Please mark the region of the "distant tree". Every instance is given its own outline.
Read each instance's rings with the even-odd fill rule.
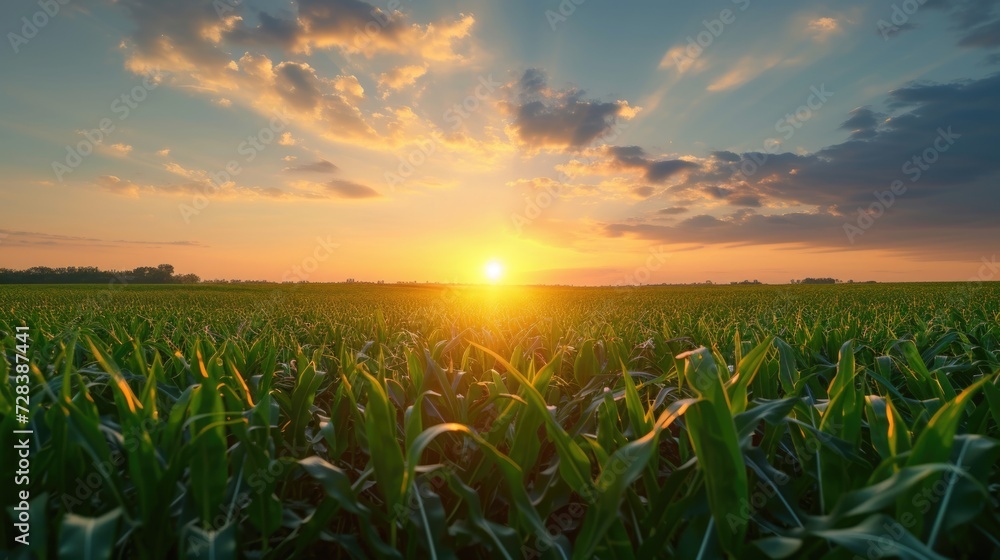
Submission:
[[[55,284],[108,283],[124,284],[137,283],[141,284],[152,283],[183,283],[187,284],[200,282],[200,278],[193,274],[176,276],[174,266],[167,264],[162,264],[156,267],[138,267],[132,270],[101,270],[96,267],[64,267],[58,268],[34,267],[24,270],[0,269],[0,284],[34,284],[51,283]]]
[[[801,284],[834,284],[838,282],[835,278],[805,278],[800,281]]]

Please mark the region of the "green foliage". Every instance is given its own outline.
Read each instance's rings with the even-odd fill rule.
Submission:
[[[14,484],[0,485],[0,536],[11,557],[162,558],[576,558],[988,558],[1000,549],[1000,468],[1000,289],[983,284],[972,299],[963,285],[922,285],[654,288],[472,288],[429,286],[9,286],[0,291],[0,446],[14,446],[14,327],[30,326],[33,545],[13,550]],[[0,475],[12,481],[17,464],[5,450]]]

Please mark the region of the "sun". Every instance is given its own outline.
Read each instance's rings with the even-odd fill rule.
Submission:
[[[504,267],[499,261],[490,261],[485,265],[484,272],[487,279],[493,283],[499,282],[504,273]]]

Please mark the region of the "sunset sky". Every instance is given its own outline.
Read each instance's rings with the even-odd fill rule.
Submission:
[[[478,1],[242,0],[62,0],[55,15],[44,13],[45,2],[18,0],[0,5],[6,43],[0,49],[0,163],[0,267],[91,265],[118,269],[167,263],[205,278],[288,279],[289,270],[315,259],[308,281],[360,280],[483,282],[487,262],[503,263],[505,282],[588,284],[758,280],[777,283],[812,275],[861,280],[965,280],[978,276],[1000,247],[1000,2],[972,0],[840,2],[532,0]]]

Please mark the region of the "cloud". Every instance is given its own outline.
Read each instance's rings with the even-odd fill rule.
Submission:
[[[845,248],[850,246],[843,224],[855,224],[859,216],[879,212],[873,204],[885,199],[895,180],[906,191],[892,197],[891,207],[880,214],[875,225],[858,238],[860,245],[935,256],[954,254],[973,255],[995,250],[991,243],[1000,233],[996,217],[1000,212],[1000,162],[995,155],[995,146],[1000,145],[1000,130],[994,124],[1000,120],[1000,73],[985,78],[944,83],[913,83],[892,92],[885,102],[886,114],[865,106],[850,112],[840,128],[851,131],[849,139],[811,153],[714,152],[698,160],[699,168],[687,171],[683,181],[667,188],[667,195],[686,206],[700,206],[706,210],[671,226],[633,222],[606,225],[603,233],[615,236],[626,235],[671,242],[752,243],[800,243],[816,246]],[[616,155],[621,160],[640,156],[633,146]]]
[[[230,99],[222,97],[224,98],[215,99],[211,102],[216,105],[224,108],[228,108],[232,105],[232,101]]]
[[[877,127],[886,120],[886,116],[876,112],[866,106],[852,110],[849,114],[850,116],[839,128],[851,131],[851,137],[859,139],[870,138],[874,137],[877,133]]]
[[[171,154],[171,149],[169,148],[164,148],[158,151],[157,150],[156,155],[162,157],[167,157]]]
[[[821,42],[825,41],[834,35],[840,33],[843,29],[841,23],[837,19],[830,17],[820,17],[808,21],[806,25],[807,30],[814,39]]]
[[[332,83],[336,91],[344,95],[353,101],[359,101],[364,99],[365,95],[365,91],[356,77],[352,75],[340,75],[333,79]]]
[[[548,88],[546,75],[540,69],[528,69],[516,83],[506,86],[513,98],[500,104],[506,114],[513,119],[508,132],[529,152],[544,150],[559,151],[575,151],[583,148],[614,131],[616,123],[634,118],[639,109],[629,105],[627,101],[604,102],[585,99],[585,92],[578,89],[555,90]]]
[[[644,199],[648,198],[655,193],[655,189],[650,186],[640,186],[632,188],[631,192],[632,195],[637,198]]]
[[[671,207],[663,208],[657,211],[658,214],[663,215],[677,215],[686,213],[690,210],[686,207],[678,206],[673,206]]]
[[[106,191],[116,195],[138,199],[143,194],[154,194],[191,196],[208,192],[214,192],[214,190],[207,190],[210,184],[208,180],[203,178],[196,172],[189,172],[188,177],[190,181],[182,183],[172,183],[156,186],[148,184],[139,184],[127,179],[120,178],[113,175],[106,175],[98,176],[93,183]]]
[[[1000,3],[995,0],[928,0],[920,10],[934,10],[944,12],[951,23],[951,28],[959,34],[958,46],[973,48],[989,49],[1000,47]],[[881,26],[891,35],[914,29],[916,25],[908,21],[900,25]]]
[[[13,247],[108,247],[145,246],[162,247],[166,246],[185,247],[207,247],[203,243],[185,240],[165,241],[133,240],[107,240],[98,238],[74,235],[54,234],[40,232],[0,229],[0,238],[4,239],[0,246],[0,250]]]
[[[133,147],[130,145],[121,143],[109,144],[111,145],[98,144],[98,149],[104,153],[116,157],[126,157],[133,151]]]
[[[991,48],[1000,47],[1000,20],[996,20],[991,22],[969,29],[967,34],[960,40],[958,44],[963,47],[984,48]]]
[[[763,215],[750,211],[741,211],[720,217],[702,214],[685,219],[673,226],[646,224],[609,224],[603,227],[604,234],[610,237],[632,236],[636,238],[674,244],[701,243],[743,245],[776,244],[799,244],[806,242],[820,243],[829,239],[822,236],[832,230],[838,230],[842,220],[834,216],[824,214],[790,213],[779,215]]]
[[[686,170],[693,170],[699,167],[698,163],[677,159],[666,159],[656,160],[648,157],[646,153],[640,146],[630,146],[618,147],[607,147],[606,152],[619,167],[641,169],[646,180],[658,183],[662,183]]]
[[[241,185],[231,181],[223,185],[217,185],[210,180],[208,173],[200,170],[187,170],[175,164],[170,164],[172,172],[189,180],[177,183],[153,184],[141,184],[111,175],[99,176],[93,183],[109,193],[130,198],[139,198],[145,196],[163,196],[179,198],[189,198],[195,196],[210,195],[213,200],[249,200],[270,199],[287,201],[378,198],[382,196],[377,191],[363,184],[345,180],[334,180],[323,183],[308,181],[294,181],[286,188]]]
[[[459,44],[468,36],[476,20],[472,15],[460,14],[457,19],[424,25],[411,23],[407,15],[400,11],[386,11],[359,0],[299,0],[296,13],[277,17],[261,11],[255,14],[257,24],[251,28],[242,16],[236,16],[236,22],[223,32],[226,39],[237,43],[262,47],[276,46],[298,53],[309,54],[315,49],[338,48],[348,53],[361,54],[370,57],[378,53],[397,52],[418,53],[422,59],[440,61],[462,61],[466,56],[458,51]]]
[[[544,191],[552,193],[558,193],[565,185],[559,181],[548,177],[541,177],[528,179],[523,178],[507,182],[505,186],[532,192],[540,192]]]
[[[394,68],[386,73],[382,73],[379,77],[379,88],[387,91],[398,90],[404,87],[414,84],[416,80],[425,74],[427,70],[427,65],[407,65]]]
[[[640,146],[602,146],[588,149],[581,152],[582,158],[575,158],[564,164],[555,167],[568,177],[614,176],[612,180],[605,180],[594,186],[594,191],[604,191],[604,194],[624,193],[634,197],[647,198],[656,192],[651,185],[636,185],[637,182],[652,183],[658,185],[673,184],[684,181],[684,176],[700,168],[700,163],[671,157],[653,158]]]
[[[460,14],[455,18],[417,24],[404,12],[383,10],[360,0],[304,0],[272,13],[255,12],[245,3],[178,0],[167,3],[151,0],[116,0],[134,23],[135,31],[121,42],[126,68],[136,74],[166,73],[168,85],[209,93],[210,97],[249,107],[268,118],[276,113],[287,115],[298,126],[332,141],[384,151],[401,147],[416,133],[429,131],[431,124],[420,119],[404,123],[394,111],[378,111],[359,105],[366,94],[357,77],[350,75],[326,76],[302,58],[317,50],[335,48],[347,53],[360,53],[367,57],[385,55],[404,60],[404,65],[457,65],[471,62],[467,39],[476,20],[471,14]]]
[[[381,148],[392,144],[391,139],[383,137],[373,128],[373,124],[351,100],[354,95],[347,87],[347,93],[338,92],[337,87],[345,88],[343,77],[338,77],[331,80],[320,77],[312,66],[303,62],[283,62],[276,65],[266,56],[247,54],[241,57],[237,65],[240,73],[234,78],[247,89],[255,94],[251,102],[265,113],[288,111],[302,126],[314,128],[322,135],[330,139]]]
[[[374,198],[382,196],[377,191],[365,185],[345,180],[333,180],[326,183],[326,188],[335,196],[341,198],[355,199]]]
[[[689,44],[682,44],[670,48],[663,56],[659,64],[659,69],[664,69],[673,68],[678,74],[682,75],[688,72],[699,73],[707,68],[709,57],[703,53],[696,54],[695,56],[691,56],[694,47]]]
[[[283,146],[293,146],[297,144],[297,140],[293,138],[292,134],[289,132],[284,132],[280,137],[278,143]]]
[[[767,71],[777,66],[783,62],[785,58],[775,55],[766,56],[756,55],[747,55],[737,60],[729,69],[716,79],[707,87],[707,91],[718,92],[737,88],[755,79]]]
[[[284,172],[300,173],[304,172],[319,173],[333,173],[339,170],[337,166],[326,160],[320,160],[312,163],[299,165],[285,168]]]
[[[139,186],[129,181],[123,180],[116,176],[108,175],[98,177],[95,181],[97,185],[112,193],[133,198],[138,198],[139,194]]]
[[[305,63],[283,62],[274,67],[274,73],[276,77],[275,84],[278,94],[295,108],[305,111],[313,111],[318,106],[323,95],[323,84],[311,67]]]

